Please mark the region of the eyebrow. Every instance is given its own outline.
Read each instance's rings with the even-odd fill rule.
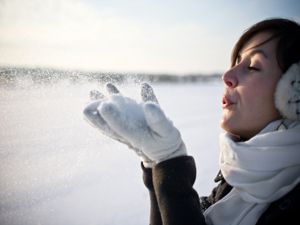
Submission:
[[[267,59],[268,59],[268,55],[261,49],[256,49],[252,50],[252,48],[249,49],[244,52],[244,53],[248,51],[250,51],[250,53],[246,56],[254,57],[252,56],[256,54],[260,54],[262,55]],[[240,61],[241,59],[241,54],[238,54],[237,61]]]
[[[254,50],[250,52],[249,56],[252,56],[256,54],[261,54],[266,58],[268,59],[268,55],[265,53],[266,52],[261,49],[254,49]],[[249,50],[251,50],[250,48]]]

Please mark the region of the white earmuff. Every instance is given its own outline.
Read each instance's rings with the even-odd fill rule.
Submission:
[[[284,118],[291,120],[300,120],[300,62],[298,62],[290,66],[288,70],[283,74],[277,85],[277,87],[275,91],[275,105],[278,110],[283,117]]]

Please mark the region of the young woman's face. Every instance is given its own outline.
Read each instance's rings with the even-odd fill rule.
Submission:
[[[277,62],[276,55],[276,50],[277,40],[274,39],[262,45],[255,47],[268,39],[272,34],[267,32],[263,32],[257,34],[247,42],[241,50],[238,58],[236,64],[223,75],[223,79],[225,86],[225,92],[222,101],[222,109],[221,127],[228,132],[246,139],[248,139],[252,137],[264,128],[270,122],[279,118],[280,116],[274,105],[274,94],[277,83],[281,76],[282,72]]]

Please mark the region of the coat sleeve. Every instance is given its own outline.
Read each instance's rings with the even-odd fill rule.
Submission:
[[[143,170],[143,179],[144,183],[147,188],[149,192],[150,200],[150,225],[162,225],[162,222],[160,213],[153,185],[152,173],[152,169],[150,168],[145,168],[143,165],[143,163],[141,163],[141,166]]]
[[[196,166],[193,158],[189,156],[182,156],[162,162],[155,166],[152,171],[153,185],[162,223],[164,225],[205,225],[205,220],[201,210],[200,202],[198,194],[193,188],[196,177]]]

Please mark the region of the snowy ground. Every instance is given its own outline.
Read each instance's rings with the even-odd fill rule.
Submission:
[[[53,86],[44,85],[22,86],[11,88],[0,87],[0,188],[0,225],[9,225],[112,225],[116,224],[131,225],[148,224],[149,201],[147,192],[143,185],[139,159],[129,150],[124,146],[106,138],[84,121],[82,111],[88,100],[89,89],[101,88],[92,83],[72,84],[61,82]],[[154,85],[154,89],[162,107],[181,132],[188,149],[189,154],[194,156],[197,164],[197,179],[195,188],[201,196],[209,193],[214,185],[213,179],[217,172],[219,121],[221,104],[220,99],[223,89],[221,82],[191,84],[166,84]],[[119,88],[126,93],[138,99],[139,90],[137,85],[128,84]]]

